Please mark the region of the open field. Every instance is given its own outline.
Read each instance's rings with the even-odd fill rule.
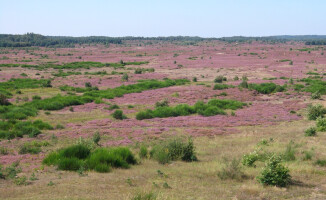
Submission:
[[[283,43],[247,42],[241,43],[205,40],[189,44],[178,41],[140,40],[130,40],[120,44],[85,44],[70,48],[30,47],[14,47],[0,48],[0,106],[0,199],[191,199],[326,199],[326,120],[322,121],[325,114],[326,82],[326,63],[325,46],[310,46],[298,41]],[[109,164],[107,173],[98,173],[104,168],[91,167],[90,159],[101,148],[113,149],[117,147],[128,147],[136,161],[119,166]],[[91,146],[88,156],[77,161],[83,163],[76,169],[60,170],[60,159],[50,165],[42,161],[52,152],[58,152],[75,144]],[[272,157],[279,157],[281,165],[289,169],[291,180],[281,187],[260,183],[257,179],[261,174],[265,165]],[[166,141],[181,139],[185,141],[193,141],[196,158],[186,159],[180,157],[163,162]],[[312,119],[311,105],[320,105],[318,117]],[[245,163],[246,155],[257,155],[251,166]],[[317,126],[316,134],[306,135],[306,129]]]

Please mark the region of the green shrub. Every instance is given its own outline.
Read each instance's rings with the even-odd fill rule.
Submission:
[[[227,80],[226,77],[221,76],[217,76],[214,80],[215,83],[222,83],[222,82]]]
[[[259,154],[255,151],[253,152],[252,152],[248,154],[243,155],[242,162],[243,165],[246,166],[252,167],[256,167],[256,165],[254,163],[259,160]]]
[[[58,152],[53,152],[49,153],[43,160],[42,163],[49,166],[52,165],[56,165],[58,161],[60,158],[60,156]]]
[[[41,152],[41,148],[36,146],[34,146],[28,143],[23,144],[25,145],[20,146],[19,150],[19,154],[28,154],[26,153],[33,154],[37,154]]]
[[[114,104],[110,106],[109,107],[108,109],[110,110],[119,109],[121,108],[116,104]]]
[[[323,116],[326,112],[326,110],[322,105],[318,104],[316,105],[309,105],[308,107],[307,116],[309,120],[315,120],[319,117],[323,117]]]
[[[92,139],[93,141],[96,145],[100,145],[98,144],[101,139],[101,137],[99,133],[100,132],[96,132],[93,136]]]
[[[288,185],[291,181],[291,177],[289,173],[289,169],[281,164],[281,158],[274,156],[272,156],[269,160],[265,166],[265,167],[261,173],[261,175],[257,177],[258,182],[259,182],[265,185],[271,185],[280,187],[284,187]]]
[[[243,80],[239,85],[239,87],[244,88],[248,88],[249,86],[248,82],[245,80]]]
[[[114,110],[116,111],[112,114],[113,118],[120,120],[126,119],[128,118],[124,115],[122,110]]]
[[[255,90],[259,93],[264,94],[270,94],[276,92],[281,92],[285,90],[285,87],[283,86],[277,85],[274,83],[263,83],[259,84],[249,84],[249,87],[247,88]]]
[[[319,117],[316,119],[316,123],[317,131],[325,132],[326,130],[326,119],[324,118]]]
[[[99,148],[94,151],[91,155],[87,161],[87,165],[90,169],[94,169],[95,171],[100,170],[99,173],[100,172],[105,172],[105,170],[111,170],[110,169],[110,167],[123,168],[129,168],[131,163],[132,164],[136,164],[136,160],[131,152],[128,148],[121,147],[117,147],[117,148],[108,149],[104,148]],[[95,167],[99,165],[99,169]],[[104,166],[106,165],[107,167]]]
[[[316,128],[315,127],[311,127],[305,130],[305,136],[316,136]]]
[[[61,157],[57,162],[58,168],[59,170],[76,171],[80,169],[83,164],[83,161],[75,157]]]
[[[31,98],[34,100],[41,100],[42,98],[40,96],[36,95]]]
[[[221,84],[215,84],[213,90],[221,90],[230,88],[234,88],[234,86],[233,85]]]
[[[311,94],[311,99],[320,99],[321,97],[321,93],[318,91],[315,92]]]
[[[78,145],[74,145],[61,150],[60,153],[61,156],[67,158],[71,158],[86,159],[90,154],[90,149],[86,145],[76,144]]]
[[[319,159],[314,163],[317,165],[322,166],[320,167],[325,167],[326,165],[326,160],[324,159]]]
[[[47,155],[44,159],[42,163],[48,165],[54,165],[58,166],[58,169],[63,170],[76,171],[87,168],[99,172],[109,172],[111,169],[111,167],[129,168],[131,164],[136,164],[136,160],[133,154],[128,148],[122,147],[113,148],[109,149],[105,148],[99,148],[92,152],[90,150],[86,145],[78,144],[60,150],[57,152],[53,152]]]

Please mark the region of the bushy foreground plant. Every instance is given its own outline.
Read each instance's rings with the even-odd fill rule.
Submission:
[[[56,152],[53,152],[47,155],[43,161],[43,164],[50,165],[55,165],[61,170],[76,171],[82,169],[88,169],[93,170],[99,172],[107,172],[111,171],[111,168],[129,168],[131,164],[136,164],[136,160],[134,156],[130,150],[126,147],[106,148],[98,148],[91,152],[91,148],[86,145],[82,144],[78,144],[60,150]]]
[[[150,109],[137,113],[136,118],[137,120],[156,118],[156,117],[160,118],[173,117],[181,116],[185,116],[197,113],[204,116],[212,116],[220,114],[224,115],[227,113],[223,110],[228,109],[235,110],[241,108],[247,104],[234,100],[229,100],[211,99],[213,100],[209,100],[206,104],[202,101],[198,101],[194,106],[190,106],[186,104],[180,104],[174,107],[164,106],[157,107],[153,110],[150,110]]]
[[[319,117],[316,119],[316,123],[317,131],[325,132],[326,130],[326,118]]]
[[[197,161],[196,153],[195,152],[195,148],[192,139],[190,138],[186,141],[182,138],[175,138],[170,140],[169,140],[160,144],[158,144],[152,148],[150,152],[150,156],[156,160],[161,164],[165,164],[171,162],[169,161],[180,160],[186,161],[188,162]]]
[[[259,182],[265,185],[271,185],[280,187],[284,187],[288,185],[291,181],[291,177],[289,173],[289,169],[281,164],[281,158],[277,156],[272,156],[266,164],[260,175],[260,176],[257,177],[258,182]]]
[[[326,109],[320,104],[312,105],[310,104],[308,107],[307,116],[309,120],[315,120],[319,117],[323,118],[325,113],[326,113]]]

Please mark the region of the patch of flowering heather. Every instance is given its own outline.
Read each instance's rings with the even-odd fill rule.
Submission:
[[[210,87],[206,87],[201,85],[193,85],[189,86],[177,86],[152,90],[145,91],[141,93],[137,93],[127,94],[122,97],[111,100],[111,102],[115,103],[119,105],[127,104],[131,104],[154,105],[158,101],[165,99],[169,99],[170,105],[183,104],[181,103],[191,104],[195,104],[199,100],[206,100],[214,98],[222,98],[238,100],[243,101],[251,101],[260,99],[258,96],[255,96],[253,91],[245,90],[240,91],[238,88],[232,88],[221,91],[222,90],[214,90]],[[226,92],[228,95],[224,97],[215,97],[222,92]]]
[[[66,77],[56,77],[52,83],[53,86],[57,86],[68,85],[74,87],[85,87],[85,83],[88,82],[92,84],[92,86],[96,86],[100,88],[100,89],[113,88],[118,87],[122,85],[128,85],[137,83],[138,80],[147,79],[160,79],[160,80],[167,77],[168,76],[163,74],[157,73],[147,73],[143,74],[130,74],[129,76],[129,80],[127,81],[122,81],[121,78],[122,75],[107,75],[103,76],[89,75],[74,75]],[[104,68],[99,68],[99,69],[95,71],[101,71],[106,69]]]

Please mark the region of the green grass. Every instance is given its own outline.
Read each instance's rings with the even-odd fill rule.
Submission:
[[[111,171],[111,168],[128,168],[132,165],[137,163],[135,158],[133,154],[129,149],[125,147],[107,148],[98,148],[93,151],[87,146],[82,144],[70,146],[56,152],[52,152],[45,157],[42,164],[49,165],[53,165],[57,166],[59,170],[63,170],[74,171],[80,170],[81,168],[88,169],[103,173]]]

